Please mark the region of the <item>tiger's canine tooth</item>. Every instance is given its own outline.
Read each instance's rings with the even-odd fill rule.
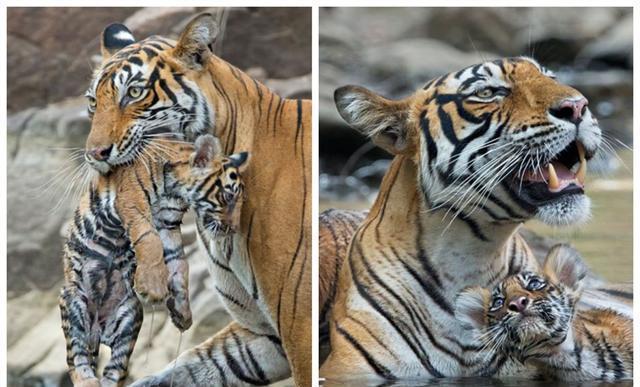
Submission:
[[[586,177],[587,165],[585,157],[585,153],[584,146],[579,142],[577,142],[577,148],[579,156],[579,159],[580,165],[577,172],[576,173],[576,178],[580,184],[584,185],[585,179]]]
[[[549,189],[552,190],[558,189],[560,186],[558,178],[555,169],[551,163],[547,165],[549,177],[548,186]]]

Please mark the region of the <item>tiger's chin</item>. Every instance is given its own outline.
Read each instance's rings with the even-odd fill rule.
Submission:
[[[579,226],[585,223],[590,219],[591,213],[591,200],[586,195],[579,193],[564,196],[554,201],[545,204],[538,207],[535,218],[548,225],[552,226],[561,227],[573,225]]]

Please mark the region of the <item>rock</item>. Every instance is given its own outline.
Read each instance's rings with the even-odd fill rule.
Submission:
[[[287,78],[305,75],[311,72],[311,8],[256,8],[229,8],[220,57],[242,69],[259,66],[265,69],[269,78]]]
[[[138,8],[95,8],[43,7],[41,8],[10,8],[7,13],[7,108],[10,113],[34,106],[43,106],[48,103],[61,100],[68,97],[81,95],[88,85],[87,81],[91,74],[92,67],[88,59],[93,54],[99,52],[99,35],[104,27],[111,22],[123,20]]]
[[[7,214],[8,234],[7,242],[8,268],[8,288],[9,298],[33,289],[45,290],[50,288],[63,276],[60,261],[62,244],[59,235],[60,228],[69,216],[75,194],[70,180],[74,175],[75,168],[81,164],[70,158],[70,148],[81,149],[90,127],[84,98],[65,101],[40,110],[30,109],[8,118],[8,132],[9,156],[7,172],[8,191],[7,196],[8,210]]]
[[[633,15],[629,14],[621,20],[603,35],[586,45],[578,55],[577,61],[586,62],[585,65],[590,68],[605,68],[612,66],[632,70],[633,64]]]

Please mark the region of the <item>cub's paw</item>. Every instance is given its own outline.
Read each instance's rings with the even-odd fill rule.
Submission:
[[[144,301],[152,303],[160,303],[166,299],[168,291],[168,271],[164,265],[148,266],[137,266],[134,280],[135,282],[134,287],[137,293]]]
[[[167,299],[166,304],[167,308],[169,311],[172,322],[182,333],[191,327],[192,323],[192,316],[188,300],[186,301],[171,296]]]

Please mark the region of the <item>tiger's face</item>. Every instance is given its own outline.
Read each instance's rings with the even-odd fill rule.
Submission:
[[[244,184],[240,173],[246,168],[249,156],[247,152],[242,152],[226,156],[222,156],[222,149],[217,138],[210,135],[203,135],[196,140],[194,152],[190,159],[188,194],[192,207],[195,211],[200,229],[207,233],[212,238],[228,235],[234,232],[239,223],[239,218],[244,197]]]
[[[404,100],[396,101],[387,100],[363,88],[347,86],[337,90],[335,96],[338,109],[347,122],[372,137],[373,141],[394,154],[403,154],[412,158],[419,167],[419,179],[425,200],[431,209],[444,209],[462,219],[481,219],[492,223],[519,222],[535,217],[550,225],[568,225],[586,220],[590,212],[590,201],[584,194],[586,163],[595,153],[600,145],[601,133],[598,123],[589,110],[587,99],[574,89],[559,83],[551,72],[530,58],[511,58],[482,63],[432,80],[423,88]]]
[[[523,272],[506,278],[492,289],[482,288],[470,288],[463,291],[456,300],[456,316],[466,328],[476,329],[483,345],[517,356],[521,359],[543,353],[547,350],[562,343],[567,336],[575,310],[575,306],[580,294],[582,281],[586,274],[586,269],[581,264],[576,252],[568,247],[560,245],[553,248],[545,262],[542,272]]]
[[[185,30],[178,43],[159,37],[153,37],[137,42],[129,30],[121,24],[112,24],[105,29],[102,36],[103,63],[97,69],[86,93],[89,114],[92,120],[92,127],[86,143],[85,160],[101,173],[107,173],[112,167],[129,163],[139,157],[153,157],[158,156],[144,146],[158,137],[192,140],[213,127],[215,117],[209,99],[193,80],[200,76],[203,57],[193,59],[192,50],[208,43],[204,41],[193,42],[205,36],[215,35],[215,26],[199,21],[195,19]]]

